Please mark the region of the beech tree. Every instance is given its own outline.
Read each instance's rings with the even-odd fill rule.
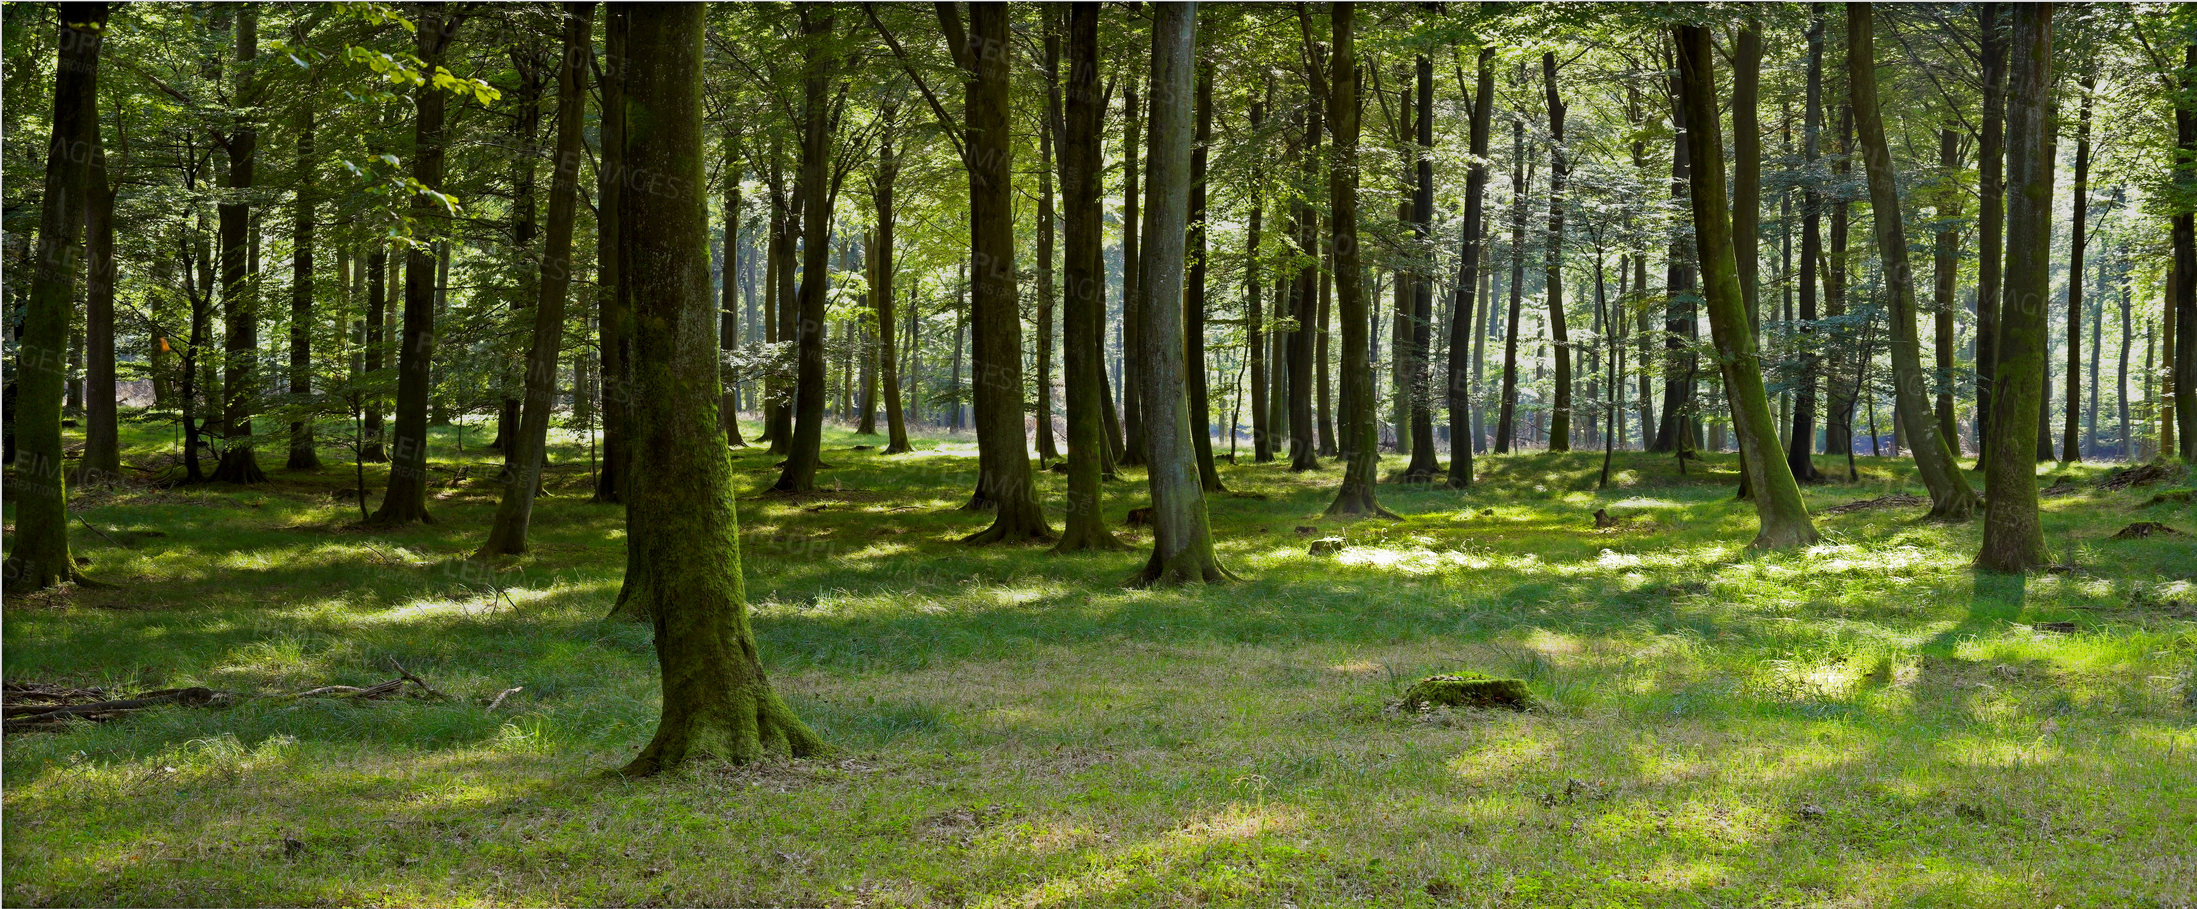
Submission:
[[[2007,172],[2008,184],[2006,296],[1999,311],[1985,461],[1986,501],[1982,547],[1976,565],[2001,572],[2019,572],[2050,564],[2038,507],[2034,420],[2044,388],[2048,340],[2045,315],[2050,290],[2049,269],[2054,168],[2050,96],[2052,76],[2052,6],[2040,4],[2018,6],[2013,13],[2007,123]]]

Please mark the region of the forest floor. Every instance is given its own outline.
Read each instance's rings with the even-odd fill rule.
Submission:
[[[1599,453],[1483,456],[1474,490],[1381,489],[1402,522],[1320,519],[1341,468],[1304,475],[1242,459],[1210,505],[1222,560],[1246,580],[1220,588],[1124,590],[1145,549],[1084,556],[957,544],[988,519],[958,509],[975,477],[973,443],[928,438],[909,456],[850,450],[879,440],[828,433],[824,492],[794,498],[741,493],[743,563],[765,664],[790,702],[837,750],[827,758],[629,782],[609,775],[646,740],[657,716],[656,666],[646,626],[603,623],[622,573],[622,510],[588,503],[585,447],[558,449],[528,556],[487,568],[470,561],[494,509],[493,463],[475,427],[462,458],[440,442],[429,526],[374,533],[359,528],[347,461],[257,487],[80,489],[72,540],[103,587],[7,598],[5,681],[135,692],[199,684],[238,696],[228,707],[172,707],[5,737],[4,898],[8,904],[301,905],[1547,906],[2192,906],[2197,880],[2197,544],[2190,538],[2109,539],[2137,520],[2197,533],[2197,507],[2146,502],[2189,481],[2100,491],[2105,465],[2046,470],[2075,491],[2044,499],[2047,540],[2067,570],[2020,579],[1972,572],[1980,527],[1928,524],[1913,505],[1824,514],[1831,505],[1920,490],[1905,459],[1862,458],[1861,481],[1808,488],[1824,543],[1799,553],[1749,553],[1752,509],[1731,499],[1735,460],[1714,454],[1680,477],[1671,458],[1620,454],[1612,490],[1594,491]],[[1391,709],[1412,679],[1464,669],[1525,678],[1542,706],[1528,713]],[[398,663],[442,693],[357,701],[282,694],[391,679]],[[774,457],[753,448],[733,454],[745,491],[767,486]],[[1134,473],[1106,488],[1113,520],[1147,499]],[[146,463],[173,440],[132,426],[125,461]],[[1308,556],[1312,538],[1343,537],[1339,554]],[[1063,476],[1039,473],[1047,502],[1061,501]]]

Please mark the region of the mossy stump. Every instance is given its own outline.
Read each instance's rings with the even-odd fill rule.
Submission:
[[[1477,673],[1468,672],[1459,674],[1430,676],[1417,682],[1404,694],[1403,705],[1408,710],[1421,710],[1436,706],[1460,708],[1505,709],[1524,711],[1536,705],[1531,693],[1523,680],[1492,677]]]

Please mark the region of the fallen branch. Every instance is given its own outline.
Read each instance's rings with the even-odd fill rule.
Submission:
[[[510,695],[524,691],[523,686],[516,686],[507,689],[501,692],[493,698],[486,708],[486,712],[494,712],[504,701]]]

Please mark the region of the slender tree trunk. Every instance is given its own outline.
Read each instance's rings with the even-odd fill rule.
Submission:
[[[71,317],[76,276],[76,247],[85,223],[93,148],[98,129],[97,96],[99,55],[109,16],[105,3],[61,4],[52,122],[30,290],[18,332],[16,397],[9,407],[16,425],[16,457],[7,487],[16,507],[4,574],[11,592],[42,589],[84,579],[72,557],[69,541],[61,423],[65,376],[61,354]]]
[[[1921,366],[1921,346],[1916,327],[1917,303],[1895,172],[1879,106],[1873,40],[1873,8],[1864,2],[1847,6],[1848,84],[1863,156],[1892,330],[1889,343],[1894,376],[1896,425],[1932,498],[1931,516],[1945,521],[1967,521],[1978,503],[1956,460],[1950,442],[1930,410],[1928,377]]]
[[[1986,512],[1978,568],[2015,573],[2050,564],[2041,524],[2029,415],[2037,413],[2043,388],[2047,342],[2044,305],[2049,293],[2049,264],[2054,168],[2049,95],[2052,78],[2052,6],[2048,4],[2018,6],[2014,13],[2010,91],[2006,114],[2009,197],[2005,304],[1999,318],[1986,461]]]
[[[1208,149],[1212,142],[1212,74],[1209,64],[1199,64],[1195,90],[1195,135],[1189,164],[1188,213],[1188,276],[1183,298],[1180,332],[1186,363],[1181,377],[1185,384],[1191,445],[1202,490],[1209,493],[1224,492],[1212,451],[1211,413],[1205,337],[1206,313],[1207,247],[1206,180]],[[1147,397],[1158,409],[1158,399]]]
[[[1852,467],[1854,418],[1861,386],[1861,373],[1868,361],[1862,356],[1851,371],[1839,368],[1835,363],[1824,378],[1830,406],[1825,422],[1826,453],[1846,457],[1849,462],[1849,481],[1858,479]],[[1824,270],[1826,315],[1834,319],[1847,315],[1846,298],[1850,240],[1851,202],[1843,197],[1833,204],[1830,216],[1829,252]],[[1839,180],[1845,180],[1851,169],[1851,106],[1842,109],[1839,129],[1841,158],[1832,170]],[[1841,332],[1849,342],[1859,343],[1849,333]]]
[[[313,113],[309,109],[300,114],[300,133],[297,142],[297,165],[301,177],[294,202],[291,307],[289,333],[288,392],[301,403],[311,392],[311,334],[314,306],[313,249],[315,233],[314,202],[310,189],[315,144]],[[286,468],[293,470],[318,470],[321,466],[316,447],[312,420],[292,420]]]
[[[1518,338],[1522,300],[1525,229],[1527,215],[1524,129],[1523,120],[1513,120],[1514,132],[1511,184],[1513,219],[1511,241],[1510,294],[1508,315],[1504,332],[1504,350],[1498,420],[1494,444],[1495,454],[1509,453],[1515,440],[1515,418],[1518,378]]]
[[[1996,414],[1992,399],[1994,395],[2003,248],[2002,232],[2006,224],[2004,162],[2008,41],[2003,27],[2004,3],[1986,2],[1976,5],[1981,33],[1982,120],[1979,147],[1978,285],[1975,304],[1977,393],[1976,411],[1979,469],[1988,461],[1989,420]]]
[[[1103,422],[1104,378],[1102,346],[1105,328],[1100,142],[1105,101],[1099,90],[1099,3],[1074,3],[1068,9],[1069,70],[1061,147],[1062,187],[1066,217],[1064,225],[1065,296],[1063,317],[1068,469],[1065,526],[1055,551],[1119,550],[1127,547],[1106,528],[1102,489],[1109,453]]]
[[[2179,419],[2179,455],[2185,462],[2197,464],[2197,219],[2184,204],[2171,217],[2174,266],[2181,276],[2172,301],[2177,339],[2174,355],[2174,405]],[[2181,81],[2182,91],[2176,103],[2178,150],[2174,178],[2184,196],[2197,190],[2197,42],[2186,46]]]
[[[386,352],[389,299],[393,292],[389,278],[391,271],[385,244],[374,242],[364,262],[368,280],[363,329],[363,370],[368,378],[375,377],[388,366]],[[368,394],[361,425],[361,447],[358,460],[371,463],[387,461],[381,394]]]
[[[813,491],[821,462],[820,449],[826,387],[825,338],[832,197],[827,185],[830,178],[830,141],[827,111],[829,84],[838,63],[829,56],[835,18],[813,13],[815,7],[799,6],[807,51],[800,180],[804,199],[801,278],[795,336],[797,358],[793,430],[782,473],[771,489],[791,493]]]
[[[1315,337],[1325,321],[1317,318],[1316,284],[1317,280],[1318,216],[1311,203],[1300,200],[1294,203],[1292,219],[1301,256],[1307,257],[1296,273],[1291,293],[1297,328],[1287,336],[1289,375],[1287,380],[1292,472],[1318,468],[1317,426],[1313,405],[1315,388],[1325,388],[1324,379],[1315,384]],[[1304,185],[1311,185],[1318,175],[1317,152],[1323,122],[1319,103],[1307,104],[1304,154],[1301,163]]]
[[[1758,351],[1761,345],[1758,269],[1759,265],[1760,175],[1761,146],[1758,113],[1760,74],[1763,52],[1758,22],[1750,18],[1738,29],[1732,55],[1734,69],[1732,119],[1734,158],[1731,193],[1731,213],[1736,272],[1744,305],[1748,333]],[[1753,496],[1750,472],[1742,470],[1736,498],[1746,500]],[[1746,448],[1746,435],[1735,432],[1742,461],[1752,456]],[[1778,441],[1773,431],[1771,441]]]
[[[510,52],[517,80],[514,170],[512,205],[513,249],[518,260],[517,293],[509,303],[515,337],[517,320],[525,317],[527,300],[538,298],[538,275],[528,270],[538,261],[534,246],[537,224],[535,202],[541,91],[544,78],[540,49],[531,37]],[[497,344],[508,364],[502,377],[502,400],[490,449],[505,453],[502,480],[507,482],[518,466],[513,457],[514,440],[521,418],[526,353],[517,349],[515,339]]]
[[[741,134],[738,123],[727,124],[723,141],[725,157],[721,165],[724,196],[719,350],[728,354],[738,349],[740,342],[740,305],[738,277],[746,244],[742,243]],[[739,422],[740,404],[739,388],[736,381],[725,385],[721,394],[721,419],[728,448],[746,447]]]
[[[1327,80],[1327,115],[1332,137],[1329,172],[1330,240],[1337,279],[1335,289],[1342,328],[1342,395],[1349,403],[1342,414],[1341,441],[1348,458],[1341,486],[1326,513],[1331,516],[1378,515],[1396,517],[1377,500],[1378,426],[1372,386],[1370,331],[1357,233],[1357,209],[1360,127],[1354,33],[1355,3],[1337,2],[1330,6],[1333,45]]]
[[[1554,364],[1554,390],[1547,442],[1550,451],[1569,451],[1571,447],[1572,360],[1563,304],[1563,196],[1569,167],[1564,150],[1564,122],[1567,109],[1558,92],[1556,57],[1552,52],[1543,54],[1542,62],[1551,139],[1550,208],[1547,244],[1545,252],[1546,268],[1545,290],[1549,309],[1549,328]]]
[[[598,86],[600,113],[600,159],[597,169],[597,312],[602,460],[592,500],[597,503],[613,504],[625,502],[628,424],[632,393],[628,372],[631,316],[619,291],[621,263],[618,257],[625,164],[623,159],[626,116],[623,69],[628,56],[625,43],[627,15],[620,7],[604,6],[604,48]],[[635,543],[628,535],[628,573],[636,562]]]
[[[625,162],[640,172],[671,175],[689,197],[672,204],[638,193],[627,195],[620,239],[625,261],[635,263],[625,289],[639,310],[635,340],[634,459],[630,499],[637,518],[630,526],[653,577],[646,612],[652,616],[662,681],[662,716],[651,740],[622,771],[629,776],[650,775],[696,761],[750,763],[775,752],[804,757],[823,745],[768,685],[744,605],[732,471],[718,424],[717,320],[711,303],[704,222],[700,76],[704,29],[701,3],[636,6],[630,14],[629,101],[638,111],[625,138]]]
[[[1146,464],[1147,450],[1139,361],[1135,352],[1141,350],[1139,308],[1143,303],[1141,270],[1140,231],[1141,225],[1140,160],[1147,143],[1135,73],[1131,73],[1124,93],[1122,253],[1123,257],[1123,294],[1121,324],[1122,421],[1126,444],[1119,462],[1122,466],[1140,466]]]
[[[1739,282],[1726,196],[1715,95],[1714,53],[1708,28],[1688,25],[1677,30],[1680,81],[1688,128],[1696,133],[1688,147],[1692,205],[1708,315],[1735,428],[1742,438],[1742,466],[1749,474],[1760,529],[1752,545],[1758,548],[1777,549],[1810,545],[1818,540],[1796,483],[1783,461],[1775,456],[1775,431]]]
[[[896,212],[894,192],[900,165],[898,154],[893,143],[897,135],[893,126],[897,119],[897,106],[888,106],[882,115],[886,124],[879,143],[878,162],[872,177],[873,197],[876,206],[877,240],[872,252],[873,288],[877,300],[880,348],[879,359],[887,424],[888,443],[885,454],[899,454],[911,451],[901,390],[896,336],[895,227]],[[908,343],[914,345],[917,340],[911,336]]]
[[[1417,57],[1413,156],[1412,229],[1417,252],[1414,257],[1409,338],[1397,337],[1398,350],[1406,353],[1407,371],[1405,392],[1410,403],[1409,420],[1410,460],[1403,475],[1407,482],[1430,483],[1444,475],[1437,456],[1432,413],[1431,388],[1434,273],[1432,241],[1433,197],[1433,80],[1431,59],[1423,54]]]
[[[507,448],[507,462],[511,465],[487,541],[475,557],[525,553],[531,514],[545,458],[546,437],[555,402],[556,381],[571,274],[571,254],[579,166],[584,154],[585,79],[590,51],[594,2],[566,3],[563,51],[559,68],[555,151],[546,235],[536,288],[537,294],[519,424]],[[727,236],[727,276],[731,275],[731,236]],[[730,335],[721,324],[720,340]]]
[[[268,479],[256,460],[251,425],[259,389],[256,366],[258,358],[257,257],[249,254],[253,237],[252,214],[246,201],[225,201],[217,206],[220,229],[220,259],[225,340],[223,372],[224,449],[211,480],[254,485]],[[228,171],[225,185],[232,199],[255,186],[257,130],[249,120],[241,120],[231,133],[226,144]],[[253,95],[253,69],[256,59],[258,10],[248,4],[237,8],[235,23],[235,61],[240,72],[238,94]]]
[[[1021,325],[1016,282],[1009,88],[1010,79],[1008,26],[1009,10],[1003,5],[976,4],[969,9],[971,25],[965,42],[954,49],[957,63],[973,77],[966,83],[966,146],[969,159],[971,245],[975,285],[973,294],[976,419],[980,456],[977,497],[994,503],[997,514],[992,527],[966,538],[971,543],[1050,541],[1055,538],[1036,499],[1024,426]],[[946,31],[951,36],[962,32],[957,20]],[[940,6],[942,19],[951,7]]]
[[[1959,270],[1960,234],[1954,223],[1960,216],[1963,192],[1953,174],[1960,170],[1961,158],[1956,127],[1949,123],[1940,128],[1940,169],[1947,174],[1946,185],[1936,194],[1938,223],[1934,230],[1934,281],[1933,296],[1936,374],[1932,380],[1937,388],[1935,408],[1940,431],[1956,458],[1961,454],[1959,426],[1955,402],[1956,290]]]
[[[1676,452],[1682,460],[1698,446],[1696,435],[1701,417],[1696,408],[1699,361],[1692,344],[1698,336],[1697,315],[1700,291],[1696,284],[1698,248],[1681,232],[1672,233],[1666,267],[1665,360],[1662,418],[1651,452]],[[1689,114],[1678,101],[1678,78],[1674,72],[1669,85],[1676,131],[1670,187],[1673,206],[1685,206],[1691,187],[1690,154],[1692,135]]]
[[[2136,448],[2133,440],[2128,381],[2130,352],[2133,345],[2132,320],[2132,290],[2124,275],[2121,285],[2119,314],[2120,338],[2116,376],[2117,386],[2117,447],[2120,460],[2134,461],[2136,457]]]
[[[1044,123],[1038,131],[1040,151],[1036,285],[1036,348],[1035,357],[1037,400],[1035,423],[1039,464],[1061,458],[1053,431],[1053,363],[1055,310],[1054,245],[1057,216],[1055,211],[1053,189],[1055,126],[1061,118],[1058,78],[1059,56],[1059,14],[1056,7],[1042,11],[1046,77]]]
[[[2079,80],[2080,95],[2073,193],[2072,233],[2067,281],[2067,365],[2064,384],[2065,418],[2061,442],[2061,463],[2072,463],[2082,460],[2077,425],[2082,411],[2081,376],[2081,327],[2084,305],[2082,281],[2085,262],[2092,98],[2096,79],[2087,72]]]
[[[428,427],[427,423],[437,295],[436,257],[426,247],[414,246],[406,257],[404,317],[399,356],[399,380],[390,481],[383,502],[370,522],[386,526],[431,522],[426,506]],[[413,178],[423,190],[438,191],[443,184],[445,149],[444,120],[448,92],[430,84],[415,89],[416,114]],[[448,15],[447,4],[436,2],[421,6],[416,52],[429,70],[440,64],[462,18]],[[442,202],[422,191],[412,199],[413,223],[431,227],[445,221]]]
[[[1333,250],[1323,242],[1321,266],[1318,273],[1316,304],[1312,309],[1311,336],[1313,367],[1312,380],[1314,392],[1311,402],[1314,409],[1318,457],[1334,457],[1341,454],[1335,424],[1334,384],[1331,380],[1331,361],[1330,350],[1333,333],[1331,327],[1333,274]],[[1307,224],[1317,225],[1319,216],[1316,208],[1307,208]],[[1313,236],[1320,237],[1316,227]]]
[[[1486,166],[1493,98],[1493,47],[1479,50],[1469,129],[1469,163],[1457,292],[1450,338],[1448,400],[1452,453],[1447,485],[1458,490],[1474,484],[1473,453],[1482,444],[1473,393],[1478,383],[1477,370],[1485,338],[1475,307],[1485,308],[1489,305],[1478,291],[1483,270],[1481,265],[1486,244],[1485,199],[1488,175]]]
[[[1246,341],[1250,387],[1250,406],[1252,421],[1252,436],[1255,464],[1273,461],[1275,445],[1269,413],[1272,400],[1269,394],[1271,380],[1268,368],[1269,332],[1262,307],[1261,245],[1265,199],[1259,190],[1264,184],[1263,156],[1253,155],[1245,257]],[[1251,137],[1261,136],[1266,104],[1254,101],[1249,110]],[[1278,297],[1276,316],[1280,315]]]
[[[1152,500],[1154,549],[1145,567],[1131,580],[1135,585],[1209,583],[1231,579],[1214,554],[1196,437],[1203,429],[1196,422],[1197,402],[1180,392],[1203,384],[1202,366],[1185,353],[1185,285],[1185,260],[1199,250],[1184,249],[1195,200],[1194,120],[1205,121],[1201,131],[1209,135],[1210,81],[1194,73],[1195,2],[1154,6],[1150,123],[1145,213],[1147,217],[1141,274],[1139,376],[1143,380],[1148,451],[1148,485]],[[1193,118],[1193,94],[1197,95],[1206,116]]]
[[[108,176],[106,158],[98,130],[94,127],[86,198],[85,237],[87,370],[85,376],[86,421],[85,448],[72,482],[85,483],[111,481],[120,475],[118,420],[116,389],[114,220],[115,190]]]

